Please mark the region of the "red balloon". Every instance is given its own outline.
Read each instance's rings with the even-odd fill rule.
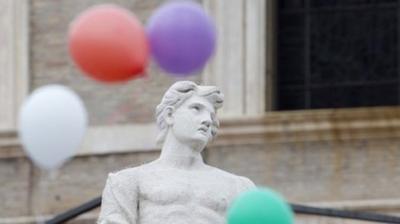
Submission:
[[[85,11],[73,21],[70,27],[69,34],[69,47],[70,55],[81,70],[88,75],[97,80],[107,82],[114,82],[125,81],[141,75],[147,66],[149,55],[149,49],[147,40],[144,29],[141,24],[135,16],[127,10],[117,6],[111,5],[99,5]]]

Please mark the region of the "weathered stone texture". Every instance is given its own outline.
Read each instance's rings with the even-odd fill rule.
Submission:
[[[400,186],[400,140],[392,139],[338,142],[334,144],[326,142],[292,143],[257,145],[210,146],[204,154],[206,161],[210,164],[240,175],[247,176],[260,186],[268,186],[280,192],[290,201],[295,202],[342,201],[398,198],[398,186]],[[56,214],[78,205],[101,194],[108,173],[128,167],[139,165],[157,158],[160,152],[137,152],[122,154],[78,157],[66,163],[53,178],[44,176],[36,169],[32,171],[29,163],[24,159],[1,159],[0,164],[0,176],[3,180],[0,194],[1,200],[7,202],[0,205],[0,218],[46,214]],[[312,220],[321,220],[315,223],[342,223],[337,220],[317,218]],[[399,212],[395,209],[391,211],[381,210],[376,212]],[[76,223],[90,221],[84,219]],[[303,220],[310,220],[309,216]],[[310,223],[306,221],[299,223]]]
[[[75,90],[83,99],[88,109],[90,116],[90,124],[95,125],[102,125],[126,123],[146,123],[154,120],[154,108],[159,102],[164,92],[177,79],[166,75],[153,64],[149,68],[148,77],[134,80],[126,83],[110,85],[100,83],[84,76],[74,65],[68,54],[67,37],[69,23],[81,12],[91,6],[102,3],[113,3],[124,7],[133,11],[144,24],[155,8],[165,2],[161,0],[131,1],[127,0],[101,1],[93,0],[30,0],[30,70],[32,79],[31,85],[32,89],[48,84],[60,84],[68,86]],[[200,83],[201,76],[195,76],[189,79]]]
[[[0,217],[14,217],[19,216],[23,214],[29,214],[30,210],[29,205],[30,205],[31,185],[31,178],[30,173],[31,163],[24,158],[14,158],[12,159],[0,159]]]
[[[289,200],[302,202],[380,199],[399,198],[398,188],[400,184],[400,142],[396,139],[368,140],[331,143],[326,142],[304,143],[292,143],[257,145],[227,146],[216,148],[210,148],[206,155],[209,163],[226,170],[249,177],[259,185],[268,186],[282,192]]]
[[[371,222],[356,220],[346,219],[342,219],[330,217],[321,217],[309,215],[297,215],[296,218],[296,224],[371,224],[375,222]]]
[[[275,189],[294,202],[306,202],[381,199],[399,198],[400,174],[400,139],[375,138],[371,139],[328,142],[324,141],[285,143],[250,144],[218,146],[210,146],[204,154],[208,163],[239,175],[247,176],[260,186],[267,186]],[[67,38],[68,26],[75,16],[88,7],[98,3],[110,2],[123,6],[133,11],[144,23],[153,10],[165,0],[106,0],[30,0],[30,57],[31,89],[54,83],[66,85],[75,90],[83,99],[89,111],[91,125],[102,125],[152,122],[155,106],[165,91],[175,79],[166,76],[153,64],[149,70],[149,77],[117,85],[107,85],[91,80],[78,71],[69,57],[67,47]],[[109,172],[132,166],[136,166],[155,159],[160,152],[133,152],[124,154],[104,155],[77,157],[67,163],[52,177],[47,176],[36,169],[32,169],[31,163],[24,158],[19,156],[0,160],[0,219],[45,214],[57,214],[100,195]],[[363,223],[348,220],[323,218],[312,216],[298,216],[298,223]],[[75,220],[73,223],[93,223],[93,218]],[[196,76],[190,79],[200,82],[201,76]],[[392,213],[399,213],[395,208]]]
[[[158,155],[158,152],[139,153],[122,154],[103,156],[79,157],[69,162],[53,175],[53,177],[42,173],[38,170],[35,170],[34,181],[34,192],[39,192],[33,198],[33,204],[38,205],[45,204],[41,206],[40,214],[46,215],[59,213],[71,208],[79,205],[96,197],[101,195],[108,173],[129,167],[137,166],[155,159]]]

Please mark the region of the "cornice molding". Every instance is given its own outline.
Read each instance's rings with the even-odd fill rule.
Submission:
[[[338,109],[293,111],[289,112],[268,112],[264,116],[252,117],[221,118],[221,125],[216,140],[209,146],[232,145],[241,145],[275,143],[325,141],[340,142],[353,140],[395,138],[400,137],[400,107],[380,107],[376,108]],[[155,143],[156,130],[155,124],[105,126],[89,128],[88,134],[78,155],[88,155],[132,152],[137,151],[154,151],[160,149]],[[0,135],[0,158],[19,156],[23,154],[15,131],[6,132],[2,131]]]
[[[215,144],[252,144],[273,143],[296,142],[331,141],[337,142],[350,140],[363,139],[368,139],[391,138],[400,137],[400,107],[378,107],[376,108],[338,109],[316,110],[311,110],[284,112],[268,112],[264,116],[256,117],[248,117],[225,119],[222,123],[217,140],[216,139]]]

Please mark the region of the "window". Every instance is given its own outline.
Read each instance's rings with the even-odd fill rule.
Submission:
[[[396,105],[400,104],[400,78],[399,59],[400,49],[399,40],[400,1],[390,0],[280,0],[278,7],[278,47],[276,109],[282,110],[355,107],[370,106]]]

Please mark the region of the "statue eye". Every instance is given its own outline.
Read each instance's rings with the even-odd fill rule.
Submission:
[[[198,105],[194,105],[190,108],[195,111],[200,111],[200,107]]]

